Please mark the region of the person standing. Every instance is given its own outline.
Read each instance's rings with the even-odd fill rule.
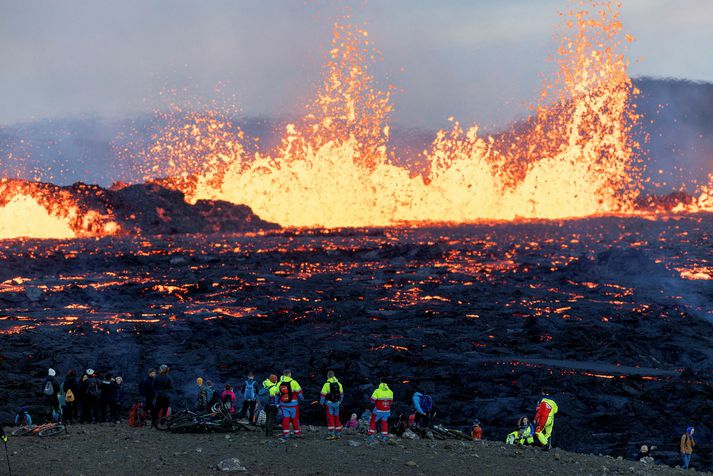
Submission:
[[[245,381],[241,387],[241,389],[243,396],[243,400],[242,407],[237,417],[241,419],[248,415],[249,424],[255,424],[255,414],[258,392],[257,383],[254,379],[254,373],[249,372]]]
[[[167,365],[163,364],[159,368],[159,375],[155,378],[154,387],[156,394],[155,414],[152,418],[152,424],[155,428],[158,419],[170,415],[170,396],[173,389],[173,382],[169,375],[170,368]]]
[[[265,425],[265,437],[271,437],[272,435],[278,411],[276,396],[273,396],[273,388],[276,387],[278,379],[275,374],[272,374],[262,382],[263,388],[259,391],[258,395],[261,405],[264,409],[266,418]]]
[[[67,422],[71,424],[78,418],[78,409],[81,405],[79,388],[79,384],[76,377],[76,373],[75,369],[70,369],[67,373],[62,386],[65,397],[64,399],[65,403],[64,415]]]
[[[538,403],[536,414],[534,419],[535,431],[535,435],[539,444],[547,449],[551,448],[551,440],[554,423],[554,418],[558,410],[558,405],[544,390],[542,393],[542,397]]]
[[[153,424],[155,420],[154,416],[155,400],[156,395],[154,386],[156,375],[156,370],[152,368],[148,372],[147,376],[139,385],[139,393],[143,400],[144,411],[150,416]]]
[[[121,408],[123,404],[124,396],[123,377],[118,376],[113,380],[114,394],[114,398],[111,407],[111,418],[114,423],[120,423]]]
[[[204,381],[202,377],[197,377],[196,382],[197,387],[196,406],[196,410],[200,412],[205,412],[208,408],[208,402],[206,386],[204,385]]]
[[[383,441],[388,441],[388,419],[390,415],[390,410],[393,399],[393,393],[389,387],[385,378],[381,378],[379,386],[374,391],[370,399],[375,406],[372,412],[368,432],[370,441],[375,438],[376,428],[377,422],[381,421],[381,437]]]
[[[286,441],[290,436],[290,422],[294,432],[294,436],[298,438],[302,437],[301,429],[299,423],[299,404],[304,398],[301,387],[298,382],[291,377],[291,370],[286,369],[276,386],[271,389],[271,395],[277,397],[278,404],[282,414],[282,427],[283,433],[281,438]]]
[[[695,444],[695,440],[693,439],[693,435],[696,430],[692,427],[688,427],[685,433],[681,436],[680,443],[680,451],[682,462],[682,468],[686,470],[689,469],[690,462]]]
[[[43,393],[45,397],[45,401],[49,408],[49,421],[58,421],[60,417],[61,413],[59,398],[61,388],[56,378],[56,371],[49,367],[47,376],[43,384]]]
[[[327,374],[327,380],[323,385],[320,394],[320,404],[325,408],[326,412],[328,431],[327,440],[333,440],[341,438],[342,426],[340,419],[340,408],[343,398],[343,387],[336,377],[334,372],[331,369]]]

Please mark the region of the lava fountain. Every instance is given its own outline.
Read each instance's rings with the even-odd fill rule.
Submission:
[[[302,120],[287,126],[280,148],[270,153],[256,153],[249,161],[241,148],[231,159],[219,152],[222,124],[205,115],[182,127],[202,131],[202,141],[217,145],[196,155],[195,146],[173,147],[170,154],[222,164],[218,168],[211,166],[207,172],[191,170],[192,179],[180,186],[191,199],[220,199],[247,204],[260,216],[287,226],[381,226],[412,222],[467,222],[524,218],[567,218],[606,214],[631,214],[640,189],[640,167],[637,161],[638,145],[630,134],[638,119],[631,100],[637,92],[627,74],[628,64],[624,52],[631,37],[623,34],[618,5],[608,2],[589,2],[589,8],[571,9],[563,14],[563,34],[557,53],[558,72],[544,87],[532,117],[497,138],[480,138],[477,125],[466,129],[455,121],[451,130],[439,132],[426,154],[429,170],[418,175],[392,162],[387,146],[389,136],[390,90],[380,90],[368,68],[379,55],[371,44],[367,32],[344,21],[335,24],[322,84]],[[157,145],[176,135],[176,128],[169,128],[157,140]]]

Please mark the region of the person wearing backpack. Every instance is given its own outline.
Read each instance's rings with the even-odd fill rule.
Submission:
[[[688,427],[685,433],[681,436],[680,441],[680,451],[682,462],[682,467],[685,471],[689,469],[690,462],[695,444],[693,437],[695,430],[693,427]]]
[[[223,403],[224,407],[228,409],[230,414],[234,414],[235,410],[235,401],[237,398],[235,394],[231,385],[226,384],[224,390],[221,394],[221,402]]]
[[[49,367],[47,376],[43,384],[43,394],[45,398],[45,402],[49,408],[49,421],[57,421],[61,413],[59,398],[59,396],[61,389],[56,377],[56,371]]]
[[[258,392],[257,383],[254,379],[254,373],[249,372],[245,381],[241,387],[241,389],[243,396],[243,400],[242,407],[238,415],[239,420],[240,419],[244,418],[247,413],[250,424],[255,424],[255,412],[257,401],[257,396]]]
[[[278,379],[276,375],[272,374],[262,382],[263,388],[259,391],[258,396],[261,406],[264,410],[265,414],[265,436],[271,438],[278,411],[277,400],[271,393],[274,386],[276,387]]]
[[[76,369],[70,369],[66,375],[62,387],[64,394],[65,407],[63,413],[67,422],[72,424],[77,417],[78,419],[78,409],[82,403],[79,400],[79,385],[76,376]]]
[[[170,369],[167,365],[163,364],[159,368],[159,374],[156,378],[154,384],[154,388],[156,392],[156,402],[154,415],[152,417],[152,424],[155,428],[159,418],[170,415],[170,396],[173,390],[173,383],[169,373]]]
[[[218,393],[215,389],[211,380],[205,380],[205,386],[207,405],[207,410],[212,411],[213,406],[220,401]]]
[[[279,408],[282,413],[282,427],[283,433],[281,439],[286,440],[290,437],[290,422],[294,432],[294,436],[298,438],[302,437],[299,421],[299,403],[304,400],[302,389],[298,382],[291,377],[291,370],[286,369],[279,381],[270,391],[270,395],[277,398]]]
[[[425,394],[420,391],[416,391],[413,396],[412,400],[415,410],[415,416],[414,425],[417,427],[427,429],[430,425],[430,421],[433,415],[433,401],[431,396]]]
[[[334,371],[329,370],[327,374],[327,380],[323,385],[320,394],[320,403],[326,410],[328,433],[327,440],[335,440],[341,438],[342,426],[340,419],[340,408],[343,398],[343,387],[336,377]]]
[[[383,441],[388,441],[388,419],[390,415],[390,411],[393,400],[393,393],[389,387],[386,379],[381,377],[379,386],[374,391],[370,399],[375,405],[374,409],[371,414],[368,433],[369,441],[375,438],[377,422],[381,421],[381,437]]]
[[[17,413],[14,420],[15,426],[19,427],[32,425],[32,419],[26,407],[22,406]]]

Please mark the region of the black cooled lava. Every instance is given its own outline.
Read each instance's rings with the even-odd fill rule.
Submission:
[[[174,405],[183,407],[197,375],[235,384],[251,368],[259,377],[289,367],[306,390],[305,420],[323,419],[314,402],[327,369],[334,369],[347,387],[346,413],[365,409],[372,386],[383,373],[392,379],[397,412],[408,410],[411,386],[417,384],[435,397],[441,419],[453,425],[467,425],[475,417],[483,421],[487,438],[503,438],[522,414],[532,414],[541,386],[552,388],[561,408],[555,426],[555,445],[571,450],[633,456],[642,443],[658,445],[660,457],[675,462],[677,436],[690,424],[696,425],[700,441],[709,440],[713,426],[704,418],[713,413],[710,379],[713,369],[713,215],[690,215],[659,220],[604,218],[573,221],[388,230],[285,231],[259,235],[184,235],[167,237],[0,242],[0,330],[2,334],[0,403],[5,423],[16,404],[41,404],[40,385],[46,369],[92,368],[123,373],[133,399],[138,377],[150,366],[168,362],[183,392]],[[702,449],[698,457],[711,468],[711,459]]]

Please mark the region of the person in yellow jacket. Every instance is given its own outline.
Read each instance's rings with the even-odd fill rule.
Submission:
[[[539,444],[546,448],[551,448],[551,439],[555,416],[558,411],[558,405],[552,398],[543,391],[542,396],[538,404],[537,411],[534,419],[535,429],[535,436]]]
[[[506,440],[506,444],[531,445],[534,443],[534,429],[527,416],[522,416],[518,422],[518,429],[507,435]]]
[[[327,374],[327,380],[322,387],[320,394],[320,404],[324,407],[326,411],[328,430],[328,435],[327,439],[332,440],[341,438],[342,426],[340,419],[340,408],[343,398],[343,387],[336,377],[334,372],[331,369]]]
[[[390,415],[390,410],[393,399],[393,393],[389,387],[386,380],[382,378],[378,387],[374,391],[371,397],[371,402],[375,404],[374,410],[372,411],[369,428],[369,438],[372,439],[375,437],[376,429],[376,422],[381,421],[381,437],[383,441],[388,441],[388,419]]]
[[[297,381],[291,378],[291,370],[285,370],[279,382],[270,389],[270,395],[277,398],[277,402],[282,415],[282,426],[283,432],[282,439],[285,440],[290,437],[290,423],[292,423],[292,428],[294,432],[294,436],[300,438],[302,435],[299,423],[299,403],[304,399],[301,387]]]

